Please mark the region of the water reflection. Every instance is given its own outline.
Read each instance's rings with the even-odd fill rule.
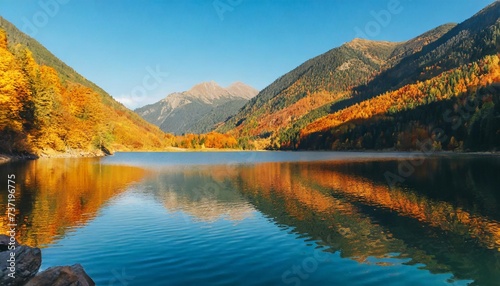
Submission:
[[[330,252],[340,251],[342,257],[350,258],[363,263],[372,263],[388,257],[406,259],[405,264],[413,265],[417,264],[433,273],[453,273],[455,279],[471,279],[482,285],[495,284],[500,278],[500,223],[485,214],[484,210],[493,211],[480,198],[493,196],[490,189],[472,188],[473,194],[468,197],[478,196],[478,201],[459,199],[447,195],[448,200],[438,199],[444,192],[453,193],[453,186],[436,184],[413,184],[423,179],[419,173],[403,186],[391,189],[384,182],[381,170],[389,170],[396,162],[328,163],[288,163],[284,162],[241,166],[231,169],[224,166],[198,167],[195,171],[189,169],[161,175],[154,181],[168,184],[162,187],[157,185],[151,188],[158,191],[158,196],[169,210],[181,210],[207,220],[214,220],[232,212],[251,213],[251,209],[245,201],[250,202],[257,210],[273,219],[276,224],[292,227],[294,231],[328,248]],[[436,163],[436,159],[429,162],[421,168],[434,171],[429,176],[438,176],[445,182],[443,173],[431,167],[451,163],[446,161]],[[468,164],[459,163],[455,167],[457,172],[463,172]],[[478,180],[469,172],[462,180],[473,181]],[[207,210],[214,206],[221,206],[213,216]],[[463,186],[458,181],[452,185]],[[498,180],[493,175],[489,180]],[[496,185],[491,181],[485,185]],[[434,197],[426,194],[437,193]]]
[[[24,244],[43,247],[64,236],[67,231],[75,227],[80,227],[96,216],[98,212],[106,202],[116,195],[124,191],[130,184],[143,178],[147,171],[137,167],[100,165],[98,159],[41,159],[34,161],[14,163],[0,167],[0,176],[5,179],[8,174],[16,174],[16,220],[18,227],[16,234],[18,240]],[[7,195],[1,195],[0,200],[0,213],[6,213]],[[4,234],[7,230],[7,215],[3,215],[0,221],[0,231]]]
[[[155,192],[157,198],[171,211],[181,210],[205,221],[214,221],[223,217],[237,221],[251,215],[253,208],[249,206],[248,201],[259,211],[273,219],[276,224],[292,227],[294,231],[327,248],[329,252],[339,251],[342,256],[363,263],[391,264],[382,260],[387,257],[402,259],[409,265],[417,264],[433,273],[452,273],[455,280],[470,279],[481,285],[496,284],[500,279],[500,223],[494,219],[499,214],[491,207],[499,195],[493,192],[499,178],[491,174],[485,183],[484,172],[475,172],[476,163],[442,158],[433,158],[425,162],[419,170],[427,170],[427,178],[419,171],[402,186],[390,189],[384,180],[383,172],[397,167],[397,162],[292,163],[288,162],[265,163],[228,168],[227,166],[193,167],[179,169],[160,174],[148,182],[148,189]],[[496,161],[480,160],[481,167],[487,170],[498,170]],[[471,182],[482,182],[477,185],[471,186]]]
[[[223,167],[209,170],[205,167],[192,167],[157,173],[154,177],[150,177],[144,182],[145,192],[154,195],[165,207],[169,212],[181,211],[184,215],[188,215],[196,220],[208,222],[213,222],[219,219],[228,219],[236,222],[252,216],[252,214],[255,210],[241,195],[238,191],[233,188],[229,177],[220,176],[230,169]]]
[[[432,159],[422,166],[429,176],[447,182],[446,173],[441,172],[443,164],[452,164],[458,173],[466,172],[467,176],[454,176],[455,181],[446,185],[421,182],[426,180],[421,173],[407,182],[405,186],[391,189],[383,181],[383,171],[391,168],[394,162],[332,163],[289,163],[281,164],[271,163],[242,168],[239,177],[242,183],[239,188],[260,211],[274,218],[277,223],[295,227],[296,232],[305,234],[330,246],[330,251],[340,251],[343,257],[349,257],[361,262],[370,262],[369,257],[383,258],[389,256],[411,259],[405,264],[423,264],[422,268],[429,270],[433,273],[452,272],[456,279],[473,279],[480,285],[495,285],[500,279],[500,223],[493,219],[498,213],[486,216],[484,210],[493,211],[483,197],[498,197],[491,188],[470,188],[468,197],[478,197],[478,200],[453,200],[453,196],[447,196],[449,201],[428,197],[426,193],[438,193],[433,197],[439,197],[446,193],[453,193],[453,186],[463,186],[465,182],[479,181],[469,169],[471,164],[457,163],[443,159]],[[485,170],[498,170],[498,161],[489,162],[481,161]],[[498,186],[498,176],[490,176],[487,182],[481,182],[488,186]],[[371,170],[367,176],[362,176],[367,170]],[[450,168],[443,168],[447,173]],[[480,178],[485,178],[482,172]]]
[[[444,201],[434,200],[424,196],[416,190],[406,187],[396,187],[390,190],[386,184],[374,182],[361,177],[333,170],[317,166],[303,173],[304,179],[310,182],[316,182],[318,186],[323,187],[331,191],[332,195],[341,195],[350,201],[396,212],[401,216],[409,217],[431,226],[436,227],[444,231],[463,236],[466,239],[474,239],[488,249],[500,249],[500,224],[493,220],[480,214],[470,212],[457,205]],[[434,188],[438,188],[437,193],[441,187],[435,184]]]
[[[384,179],[383,171],[397,172],[398,160],[351,162],[279,162],[237,165],[171,166],[167,168],[103,164],[97,159],[76,160],[54,159],[15,164],[0,168],[1,176],[14,171],[18,176],[18,221],[22,221],[22,226],[18,232],[18,240],[33,245],[46,245],[65,234],[68,229],[83,225],[98,214],[100,209],[115,196],[127,191],[134,182],[134,192],[141,192],[159,202],[169,213],[178,212],[200,222],[210,224],[222,219],[237,222],[250,218],[257,212],[264,214],[273,223],[313,244],[321,245],[326,252],[338,252],[343,257],[366,264],[390,265],[397,260],[409,265],[416,265],[433,273],[453,273],[453,280],[474,280],[476,285],[495,285],[500,279],[500,210],[498,210],[500,178],[497,173],[500,168],[499,159],[477,158],[429,158],[401,185],[390,189]],[[1,196],[0,203],[4,208],[6,196]],[[5,219],[0,228],[5,229]]]

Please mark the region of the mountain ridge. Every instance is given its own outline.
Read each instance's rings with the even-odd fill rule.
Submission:
[[[213,130],[216,124],[237,112],[246,102],[258,93],[257,90],[241,82],[236,82],[231,84],[225,88],[220,86],[214,81],[200,83],[193,85],[188,91],[172,93],[158,102],[141,107],[133,110],[149,122],[158,126],[165,132],[171,132],[178,135],[186,133],[205,133]]]
[[[303,129],[313,122],[339,111],[364,102],[388,92],[395,92],[404,87],[434,78],[447,71],[454,70],[459,74],[490,77],[462,67],[467,64],[481,64],[495,62],[494,58],[485,60],[485,56],[498,54],[500,45],[500,2],[496,1],[459,24],[450,23],[441,25],[404,42],[395,43],[362,39],[355,39],[308,60],[282,76],[266,87],[243,107],[240,112],[229,119],[219,126],[217,131],[231,134],[246,142],[254,142],[257,148],[274,149],[278,148],[293,149],[314,149],[320,137],[337,129],[322,128],[318,138],[307,141],[312,145],[300,144]],[[322,144],[322,148],[329,149],[328,145]],[[401,131],[396,130],[394,136],[398,135]],[[453,85],[457,81],[454,76]]]
[[[267,104],[271,112],[276,112],[284,107],[294,104],[309,94],[313,94],[318,91],[325,91],[328,95],[324,94],[316,98],[324,104],[345,98],[345,93],[354,87],[361,86],[368,83],[388,65],[387,61],[391,56],[394,58],[393,52],[399,47],[403,47],[408,41],[402,42],[375,41],[358,38],[310,59],[277,79],[246,104],[241,111],[223,124],[218,130],[222,132],[227,132],[265,113],[259,110],[266,109]],[[407,48],[406,53],[411,54],[420,48],[425,40],[419,42],[411,49]],[[355,73],[349,74],[350,70],[346,66],[356,66]],[[443,34],[449,30],[445,29],[439,29],[434,33]],[[416,37],[425,37],[430,31]],[[313,84],[319,80],[321,84]],[[263,133],[271,132],[271,130],[264,131]],[[397,63],[397,58],[392,60]],[[251,136],[260,135],[255,133]]]

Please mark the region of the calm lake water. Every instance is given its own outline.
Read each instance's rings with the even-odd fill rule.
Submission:
[[[419,158],[402,153],[275,152],[121,153],[105,158],[77,159],[46,159],[0,165],[0,175],[6,182],[8,174],[15,173],[17,183],[18,241],[43,248],[42,270],[52,266],[80,263],[98,285],[487,285],[500,285],[500,156],[456,155],[427,156]],[[2,189],[0,201],[0,212],[5,213],[6,189]],[[0,229],[6,230],[4,215]]]

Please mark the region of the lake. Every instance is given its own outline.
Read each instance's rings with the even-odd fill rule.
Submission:
[[[488,285],[500,285],[500,157],[492,155],[468,155],[446,154],[419,156],[408,153],[301,152],[188,152],[184,153],[119,153],[105,158],[61,159],[44,159],[0,165],[0,175],[6,182],[8,173],[17,177],[17,237],[22,243],[42,248],[43,261],[41,270],[53,266],[80,263],[98,285]],[[5,214],[6,188],[0,199],[0,211]],[[5,233],[7,220],[4,215],[1,227]]]

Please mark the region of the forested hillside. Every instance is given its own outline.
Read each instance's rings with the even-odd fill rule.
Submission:
[[[413,54],[421,50],[423,46],[435,40],[455,26],[448,23],[407,42],[401,43],[380,42],[358,39],[354,40],[306,62],[277,80],[263,90],[242,109],[242,111],[226,122],[217,131],[228,132],[239,135],[242,142],[253,142],[259,147],[276,148],[289,141],[291,137],[298,137],[299,131],[309,123],[331,112],[331,108],[343,108],[365,95],[356,89],[370,83],[386,69],[401,61],[403,57]]]
[[[293,142],[298,148],[343,150],[358,149],[382,149],[395,147],[399,150],[418,150],[424,142],[430,142],[435,150],[494,150],[500,147],[500,85],[494,83],[500,83],[500,64],[498,55],[493,55],[444,73],[425,81],[407,85],[395,91],[389,92],[348,107],[311,123],[301,130],[299,142]]]
[[[490,150],[499,149],[497,115],[498,90],[492,86],[499,81],[496,75],[497,56],[500,45],[500,3],[496,1],[461,24],[445,24],[405,42],[395,43],[356,39],[306,62],[278,79],[259,93],[256,97],[243,107],[242,111],[224,123],[218,130],[237,136],[242,146],[249,148],[284,149],[417,149],[416,140],[429,139],[436,143],[434,147],[449,150]],[[441,119],[443,112],[452,117],[466,104],[467,100],[477,103],[474,110],[469,111],[471,118],[462,119],[462,126],[449,130],[449,123]],[[438,124],[447,129],[448,139],[438,143],[432,131]],[[449,107],[454,112],[451,116],[447,111]]]
[[[55,57],[38,43],[21,32],[5,20],[1,18],[1,25],[8,28],[9,33],[0,28],[0,153],[27,153],[39,155],[59,153],[92,152],[107,152],[115,150],[156,149],[171,145],[174,140],[174,136],[165,134],[114,100],[103,91],[79,75]],[[34,49],[36,53],[22,43]],[[10,41],[12,36],[16,41]]]

